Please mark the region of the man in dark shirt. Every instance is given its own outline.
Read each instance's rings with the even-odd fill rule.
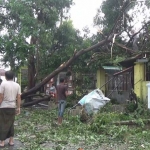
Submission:
[[[57,100],[56,100],[58,103],[58,124],[61,125],[62,123],[63,115],[65,110],[66,102],[66,96],[68,95],[68,91],[67,86],[63,83],[66,83],[63,81],[66,81],[62,78],[60,79],[60,83],[61,84],[57,85],[56,89],[57,93]]]

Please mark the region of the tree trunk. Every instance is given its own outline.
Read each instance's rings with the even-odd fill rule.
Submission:
[[[26,107],[31,106],[44,101],[50,101],[50,96],[46,96],[48,97],[38,98],[37,99],[30,102],[24,103],[23,102],[22,107]]]
[[[114,122],[111,124],[118,125],[139,125],[140,123],[139,124],[137,120],[127,120],[129,121],[124,121]],[[144,119],[141,121],[145,124],[150,124],[150,119]]]
[[[35,85],[36,81],[36,73],[35,62],[34,51],[31,51],[29,56],[28,57],[28,89],[32,89]],[[35,45],[37,40],[38,39],[32,36],[30,42],[31,45]],[[29,98],[25,98],[25,103],[27,103],[31,101],[31,99]],[[33,94],[35,93],[34,91]]]
[[[34,60],[34,56],[32,55],[30,55],[28,61],[28,89],[30,89],[34,87],[35,85],[35,76],[36,72]]]
[[[36,82],[36,75],[35,60],[35,56],[34,52],[36,51],[31,51],[29,56],[28,59],[28,89],[30,89],[34,87]],[[37,38],[32,36],[30,42],[31,45],[36,45],[37,39]]]

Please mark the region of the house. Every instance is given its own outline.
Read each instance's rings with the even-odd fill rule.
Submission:
[[[143,100],[147,100],[147,87],[146,85],[149,81],[150,83],[150,63],[148,59],[150,53],[148,52],[142,52],[130,58],[120,62],[120,64],[122,67],[121,71],[117,71],[117,67],[116,70],[115,68],[116,74],[111,73],[107,73],[107,69],[112,70],[112,68],[110,67],[104,68],[106,67],[101,67],[97,72],[97,88],[101,88],[101,89],[105,94],[107,96],[112,99],[116,99],[120,102],[124,102],[125,100],[129,99],[129,95],[131,91],[131,89],[133,89],[138,98],[142,99]]]
[[[142,99],[143,100],[147,100],[147,93],[148,95],[147,90],[148,92],[146,84],[150,82],[150,63],[149,58],[150,52],[142,52],[133,57],[128,59],[121,62],[120,63],[122,66],[126,67],[133,66],[133,85],[134,83],[133,87],[134,91],[138,98]]]

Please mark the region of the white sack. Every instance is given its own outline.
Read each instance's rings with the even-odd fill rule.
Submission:
[[[93,112],[95,113],[108,102],[110,101],[110,99],[104,96],[104,95],[100,89],[96,89],[94,90],[87,95],[84,96],[78,103],[85,106],[85,109],[89,115],[90,114]]]

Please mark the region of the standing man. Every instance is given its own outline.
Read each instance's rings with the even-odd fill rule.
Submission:
[[[20,114],[20,110],[21,96],[21,89],[19,84],[13,81],[14,77],[14,73],[11,71],[6,71],[5,73],[5,77],[7,81],[3,81],[1,85],[0,86],[0,147],[4,147],[5,145],[5,141],[8,137],[9,139],[9,145],[12,146],[14,145],[13,136],[14,138],[14,126],[15,114],[18,115]]]
[[[66,102],[66,97],[68,94],[68,89],[66,85],[65,86],[65,81],[62,77],[60,80],[60,84],[58,85],[57,85],[56,89],[57,93],[56,100],[57,98],[56,102],[58,102],[58,124],[61,125],[62,123],[63,115],[65,110]]]

